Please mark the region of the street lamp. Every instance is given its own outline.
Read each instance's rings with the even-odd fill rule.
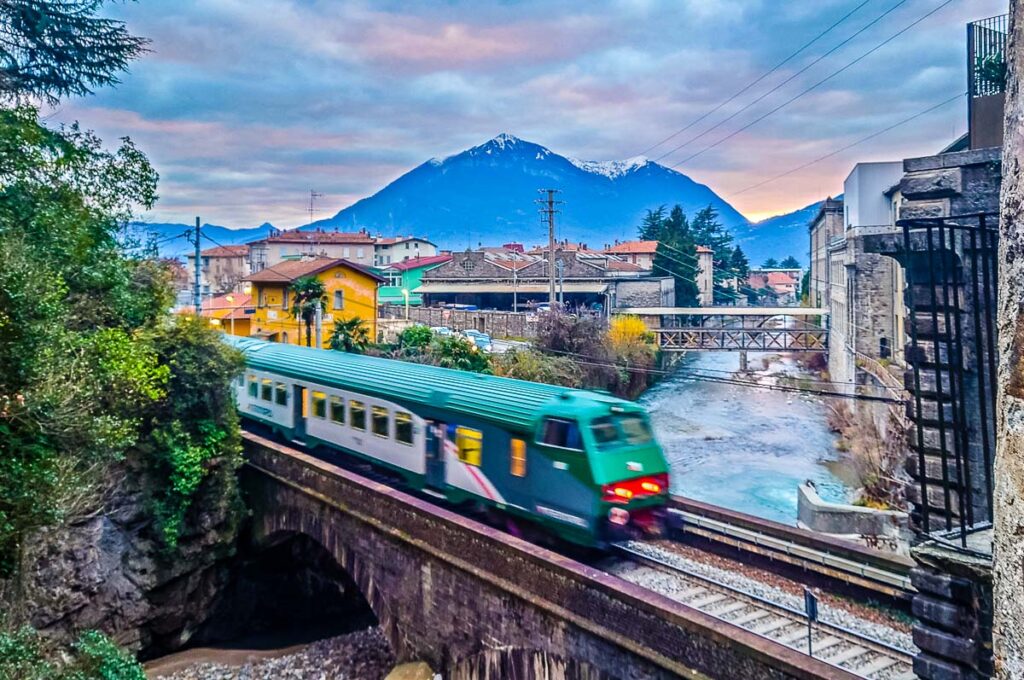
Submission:
[[[405,309],[405,320],[409,321],[409,316],[410,310],[409,311],[410,302],[409,295],[409,290],[404,287],[401,291],[403,295],[404,299]]]

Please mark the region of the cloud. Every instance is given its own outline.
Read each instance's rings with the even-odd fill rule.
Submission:
[[[149,153],[162,177],[160,201],[151,217],[164,221],[188,221],[198,212],[209,222],[246,227],[268,219],[285,227],[305,222],[309,189],[325,192],[322,217],[370,193],[429,158],[457,152],[505,129],[574,157],[604,159],[634,156],[702,117],[851,10],[848,1],[782,2],[771,0],[613,0],[597,3],[544,0],[486,3],[468,0],[421,4],[396,0],[185,0],[111,5],[135,33],[151,37],[153,51],[134,64],[120,87],[66,103],[54,118],[59,121],[78,119],[110,139],[129,134]],[[1005,0],[952,4],[832,80],[773,115],[679,167],[725,196],[870,134],[965,89],[964,23],[1005,10]],[[964,128],[965,108],[957,103],[811,168],[733,199],[741,211],[760,214],[796,208],[838,190],[851,165],[861,158],[895,158],[936,152]],[[872,47],[933,7],[913,1],[758,104],[663,160],[674,164],[725,137]],[[890,3],[874,0],[754,87],[647,155],[655,157],[710,127],[782,81],[883,12]]]

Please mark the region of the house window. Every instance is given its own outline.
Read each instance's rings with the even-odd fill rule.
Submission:
[[[333,296],[333,310],[342,310],[344,306],[344,290],[335,290]]]
[[[544,422],[542,434],[542,443],[547,445],[576,450],[582,450],[582,443],[578,424],[572,420],[557,418],[547,418]]]
[[[401,272],[393,271],[385,271],[386,284],[387,286],[398,287],[402,286],[403,282],[403,277]]]
[[[275,393],[275,404],[283,406],[287,404],[287,385],[283,383],[277,383]]]
[[[330,396],[330,416],[332,421],[339,424],[344,424],[345,420],[344,411],[344,402],[342,398],[337,396]]]
[[[347,246],[343,248],[343,257],[346,258],[350,257],[350,247]]]
[[[326,394],[322,392],[315,392],[312,393],[312,412],[315,417],[322,418],[326,418]]]
[[[380,437],[389,437],[389,421],[388,410],[384,407],[372,406],[372,417],[371,422],[373,434]]]
[[[411,414],[404,412],[395,412],[395,439],[401,443],[411,445],[413,442],[413,423]]]
[[[350,425],[354,429],[365,431],[366,427],[366,411],[365,404],[359,401],[349,400]]]
[[[464,463],[475,466],[480,466],[482,453],[482,431],[460,426],[456,430],[455,442],[457,447],[459,459]]]
[[[285,288],[283,292],[282,301],[282,309],[287,310],[289,307],[289,289]]]
[[[526,476],[526,444],[524,440],[516,438],[512,438],[510,442],[510,471],[513,476],[522,477]]]
[[[361,248],[357,248],[356,258],[359,259],[363,259],[364,255],[364,248],[360,247]]]
[[[262,308],[266,306],[265,295],[265,290],[262,288],[257,288],[257,307]]]

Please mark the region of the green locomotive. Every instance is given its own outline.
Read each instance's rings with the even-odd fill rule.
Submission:
[[[668,466],[642,407],[605,394],[398,361],[229,336],[228,341],[245,354],[247,370],[237,378],[236,393],[240,415],[260,423],[287,438],[359,458],[392,471],[413,488],[457,504],[468,502],[502,511],[515,522],[526,522],[574,543],[597,547],[630,536],[660,531],[669,489]]]

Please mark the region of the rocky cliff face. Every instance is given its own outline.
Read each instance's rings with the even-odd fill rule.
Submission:
[[[228,559],[233,555],[242,511],[233,470],[213,469],[194,500],[176,551],[165,551],[152,532],[145,475],[125,464],[123,481],[113,490],[100,513],[40,532],[27,541],[18,578],[0,582],[0,607],[6,610],[15,624],[27,624],[58,639],[67,639],[83,629],[99,629],[145,658],[181,647],[209,615],[213,602],[228,577]]]

